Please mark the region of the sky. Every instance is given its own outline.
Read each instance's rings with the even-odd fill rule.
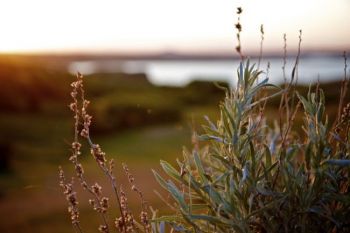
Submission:
[[[244,9],[240,20],[243,27],[242,36],[242,51],[253,52],[259,51],[260,36],[259,25],[264,24],[265,33],[264,52],[277,52],[282,50],[283,44],[283,33],[287,34],[288,49],[296,49],[298,38],[299,29],[303,30],[302,49],[307,50],[350,50],[350,0],[246,0],[242,1],[234,0],[83,0],[0,0],[0,53],[131,53],[148,53],[167,52],[190,53],[232,53],[236,45],[235,29],[233,25],[237,22],[236,9],[240,5]]]

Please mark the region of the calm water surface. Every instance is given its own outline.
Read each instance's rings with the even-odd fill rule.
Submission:
[[[150,82],[156,85],[165,85],[182,86],[187,84],[194,80],[226,81],[233,85],[236,83],[237,71],[239,64],[239,60],[182,60],[143,60],[131,60],[127,61],[108,60],[104,61],[77,61],[70,64],[69,71],[73,73],[78,71],[84,74],[89,74],[97,72],[108,72],[142,73],[146,74]],[[302,57],[299,62],[298,77],[299,83],[307,84],[312,82],[316,82],[318,78],[323,82],[338,80],[343,78],[344,74],[344,60],[340,57],[314,57]],[[272,58],[267,60],[263,60],[259,68],[265,71],[261,78],[269,77],[271,82],[277,84],[283,82],[283,75],[282,70],[283,62],[283,58]],[[286,70],[287,78],[289,78],[296,59],[287,58]],[[267,70],[267,63],[270,62],[270,69]],[[257,63],[257,60],[252,60],[251,63]]]

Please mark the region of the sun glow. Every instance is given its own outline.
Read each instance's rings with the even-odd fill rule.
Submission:
[[[236,6],[242,6],[244,11],[242,18],[243,30],[242,35],[243,49],[257,51],[260,24],[264,24],[266,33],[265,38],[266,51],[280,49],[282,42],[282,34],[287,33],[289,45],[295,48],[299,29],[303,29],[303,47],[311,49],[344,49],[350,47],[350,32],[349,28],[350,16],[350,3],[345,0],[334,1],[330,0],[261,1],[255,0],[238,2],[230,0],[215,1],[205,0],[182,0],[172,1],[156,0],[142,1],[134,0],[122,1],[112,0],[89,1],[77,0],[73,1],[65,0],[55,1],[39,0],[25,1],[14,0],[0,2],[0,26],[1,30],[0,47],[0,52],[115,52],[141,51],[145,52],[154,51],[182,51],[187,52],[210,51],[219,52],[232,50],[235,42],[235,33],[233,25],[236,21],[235,10]]]

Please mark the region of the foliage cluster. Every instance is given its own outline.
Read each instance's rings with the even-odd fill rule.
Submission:
[[[260,72],[247,62],[244,66],[242,62],[237,72],[238,81],[235,88],[226,92],[226,97],[220,105],[221,118],[215,124],[207,118],[208,124],[204,126],[205,133],[198,138],[208,143],[201,149],[195,140],[192,152],[184,151],[183,160],[177,160],[178,170],[167,162],[161,160],[161,166],[169,178],[164,178],[154,171],[155,176],[162,187],[168,191],[175,201],[173,207],[175,215],[159,217],[156,221],[166,221],[175,229],[180,232],[348,232],[350,228],[350,181],[350,135],[349,106],[345,107],[337,122],[332,126],[325,115],[325,98],[322,90],[317,87],[315,91],[310,90],[306,97],[294,92],[291,85],[266,97],[261,98],[265,88],[276,88],[269,84],[267,79],[257,83]],[[277,94],[282,94],[280,111],[275,113],[275,124],[269,125],[264,116],[264,102]],[[305,136],[293,132],[293,121],[301,104],[303,108],[304,124],[299,126],[305,131]]]

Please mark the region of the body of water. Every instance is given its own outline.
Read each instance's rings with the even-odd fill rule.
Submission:
[[[71,63],[69,67],[70,72],[75,73],[78,71],[84,74],[90,74],[100,72],[115,73],[113,72],[138,73],[145,73],[152,84],[159,85],[183,86],[195,80],[220,81],[225,81],[233,85],[237,82],[237,70],[240,60],[127,60],[127,61],[113,60],[97,61],[76,61]],[[304,57],[299,60],[298,77],[298,83],[305,84],[316,82],[319,78],[321,82],[328,82],[342,79],[344,75],[344,59],[341,57],[312,56],[310,57]],[[260,65],[260,69],[265,71],[261,78],[269,77],[271,83],[280,84],[283,80],[283,74],[282,70],[283,62],[283,58],[273,58],[269,59],[263,59]],[[295,58],[288,58],[286,65],[286,76],[290,80],[292,69],[295,63]],[[252,59],[251,63],[257,63],[257,60]],[[269,70],[267,67],[268,61],[270,65]]]

